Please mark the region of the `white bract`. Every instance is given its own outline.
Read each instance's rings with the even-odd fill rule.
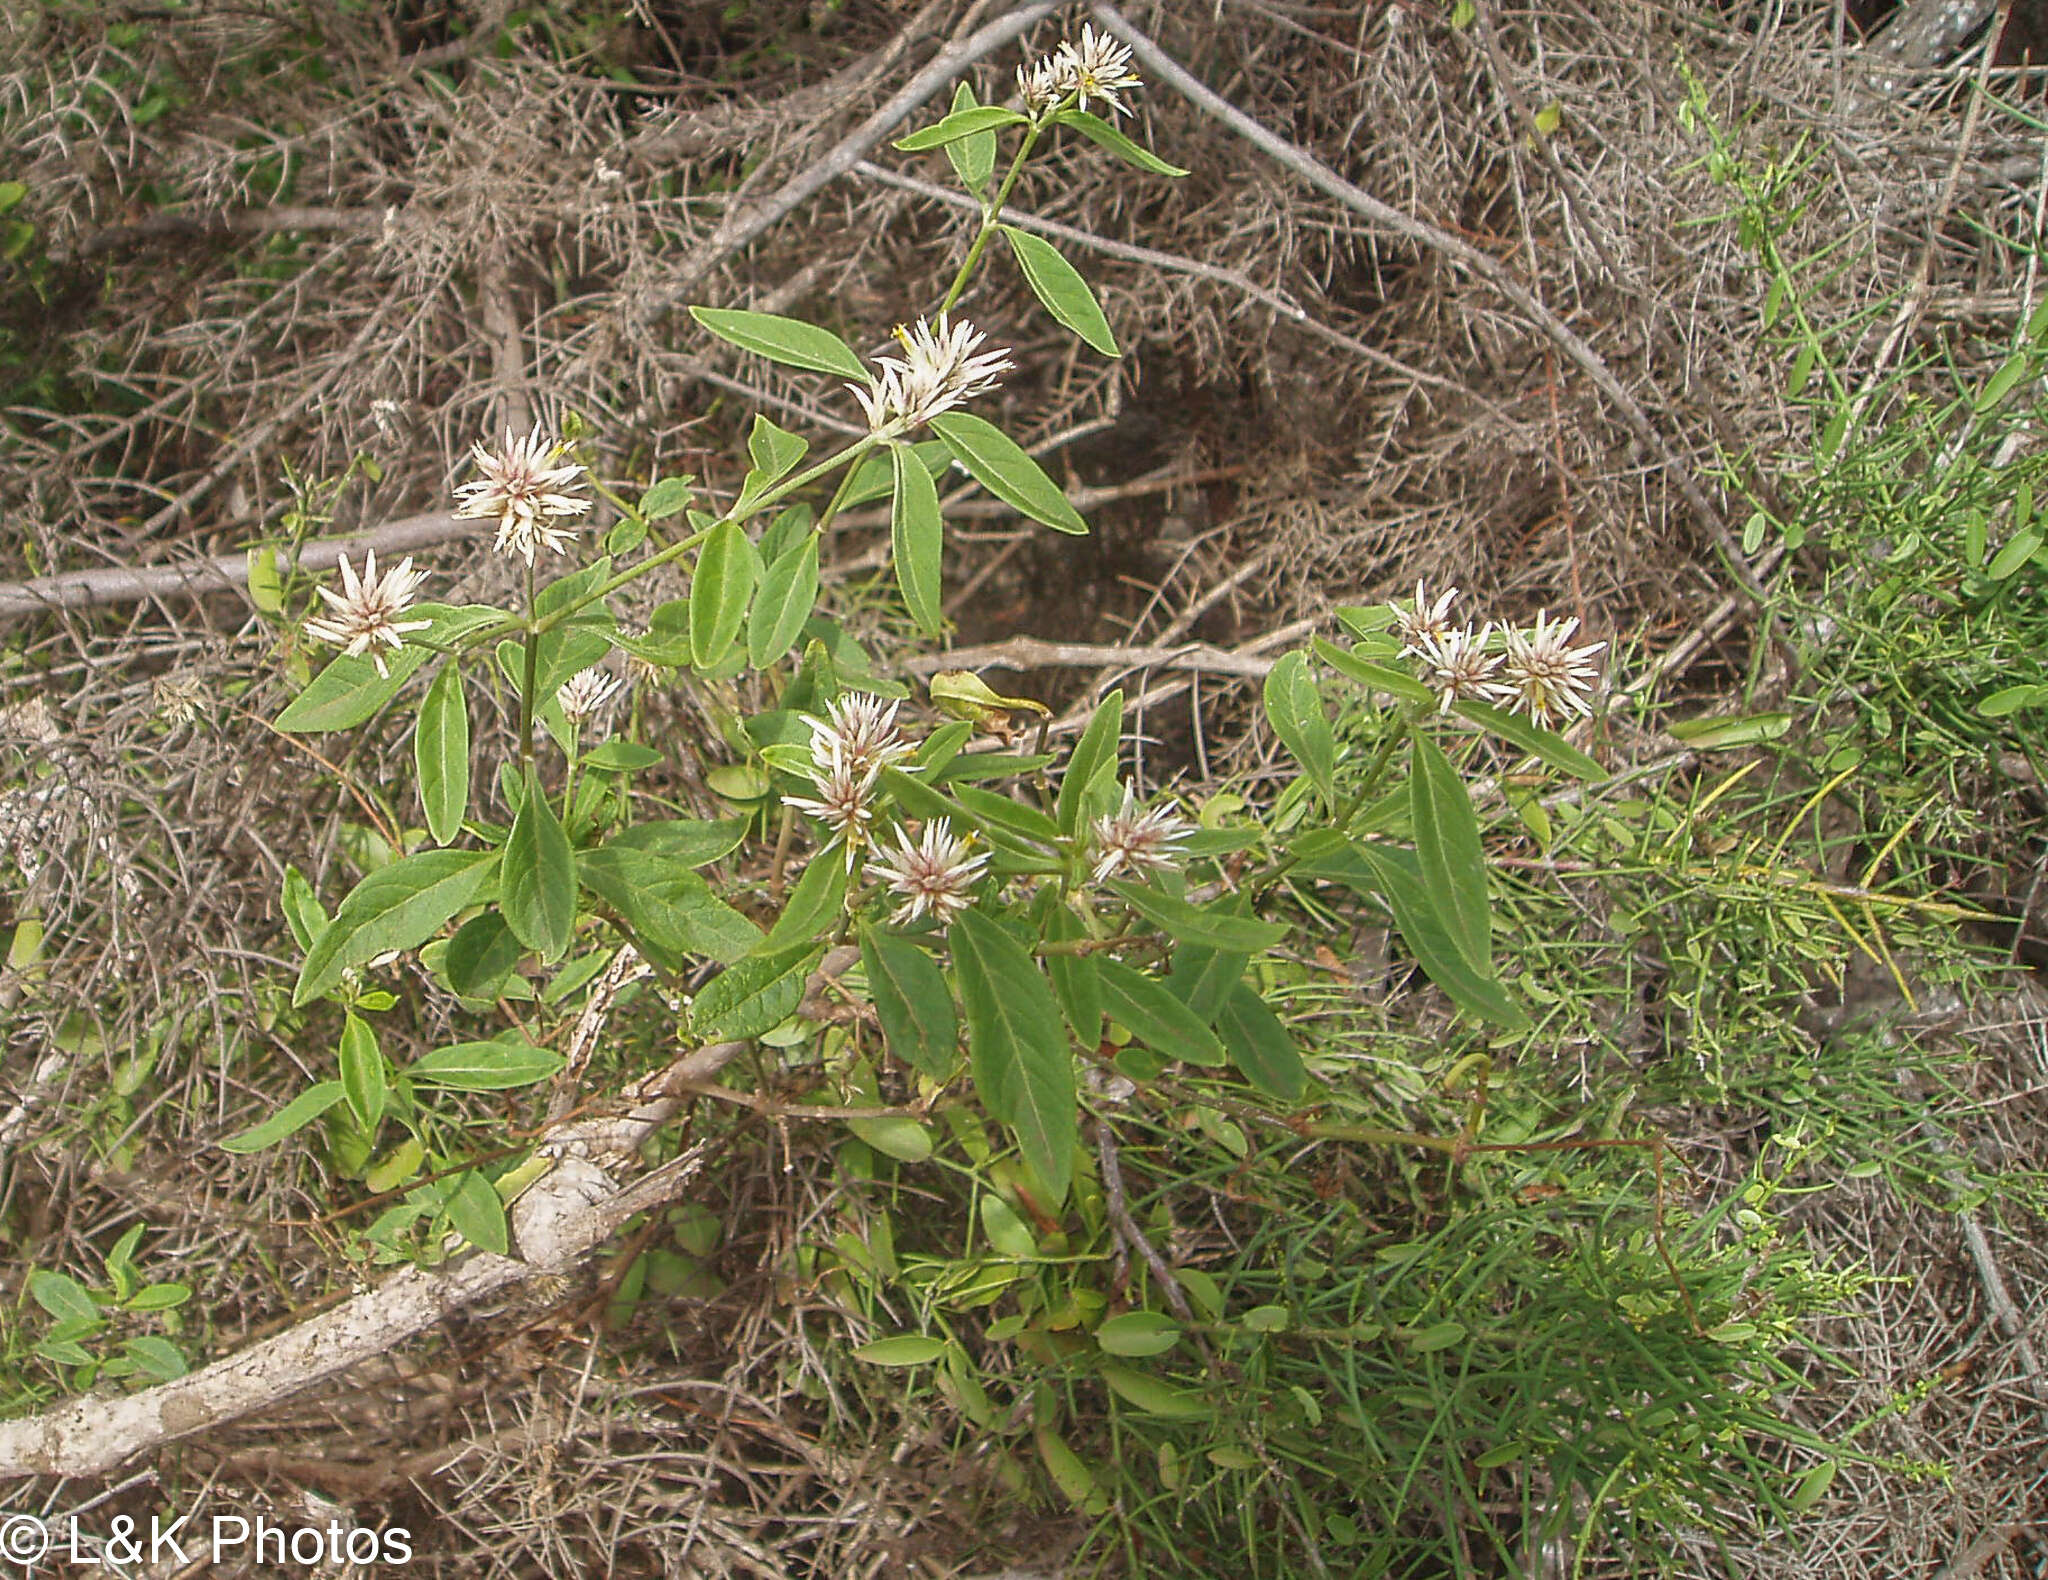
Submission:
[[[1506,653],[1501,666],[1502,676],[1512,690],[1512,704],[1539,724],[1550,726],[1591,714],[1591,701],[1599,686],[1599,669],[1591,660],[1608,645],[1604,641],[1574,648],[1569,642],[1581,622],[1575,617],[1551,624],[1545,612],[1539,612],[1535,627],[1527,632],[1511,629],[1506,632]]]
[[[1476,631],[1469,625],[1434,636],[1423,636],[1414,650],[1421,661],[1424,680],[1440,697],[1440,712],[1448,713],[1457,701],[1499,702],[1511,699],[1516,691],[1496,678],[1504,660],[1500,654],[1488,651],[1494,627],[1490,624]]]
[[[623,681],[599,667],[594,666],[581,671],[559,687],[556,694],[556,700],[565,718],[572,724],[581,725],[595,718],[608,707],[622,687]]]
[[[1142,86],[1142,81],[1131,67],[1132,50],[1105,32],[1099,33],[1090,25],[1084,25],[1080,39],[1063,42],[1053,57],[1055,82],[1063,94],[1077,94],[1076,107],[1086,111],[1091,98],[1099,98],[1114,114],[1128,113],[1118,94]]]
[[[848,385],[865,412],[873,435],[889,437],[920,427],[930,419],[996,387],[1000,375],[1013,366],[1006,351],[978,352],[986,337],[966,322],[952,323],[942,314],[935,325],[922,319],[914,328],[897,327],[895,334],[906,355],[876,359],[884,372],[868,386]]]
[[[1195,831],[1195,826],[1166,805],[1139,811],[1133,787],[1126,783],[1120,811],[1094,819],[1092,833],[1098,853],[1090,876],[1098,884],[1122,870],[1137,873],[1171,870],[1182,860],[1184,843]]]
[[[378,576],[374,551],[366,553],[363,573],[359,578],[345,554],[338,559],[344,587],[340,594],[325,586],[316,589],[329,606],[329,612],[308,621],[303,629],[307,638],[336,645],[349,657],[372,656],[380,676],[388,676],[385,649],[399,650],[408,632],[429,629],[431,620],[399,620],[427,573],[414,570],[410,556]]]
[[[478,441],[472,448],[472,458],[482,476],[458,487],[457,517],[498,519],[499,525],[494,547],[498,553],[520,555],[531,568],[539,546],[562,554],[574,540],[574,529],[555,523],[590,511],[591,501],[566,492],[586,469],[580,463],[557,465],[567,446],[545,437],[538,423],[524,440],[508,434],[503,451],[494,452]]]
[[[919,840],[914,844],[903,829],[896,829],[894,850],[877,851],[889,860],[871,859],[870,870],[885,880],[890,889],[906,898],[891,919],[899,925],[928,914],[944,926],[971,905],[970,890],[988,859],[987,854],[969,855],[971,841],[951,834],[949,819],[942,817],[926,825]]]

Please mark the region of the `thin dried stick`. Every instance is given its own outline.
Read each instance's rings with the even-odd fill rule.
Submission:
[[[1001,48],[1059,8],[1055,0],[1039,0],[1014,10],[944,48],[868,118],[822,156],[785,183],[772,197],[728,214],[710,236],[681,260],[663,290],[638,311],[643,320],[655,319],[685,300],[723,259],[752,242],[833,181],[851,171],[858,161],[920,105],[954,81],[965,69]]]
[[[1022,670],[1031,668],[1107,666],[1114,669],[1159,668],[1216,673],[1263,680],[1277,661],[1241,652],[1230,652],[1206,643],[1144,647],[1109,644],[1061,643],[1030,637],[1014,637],[1001,642],[912,657],[899,666],[908,674],[931,674],[943,669],[994,667]]]

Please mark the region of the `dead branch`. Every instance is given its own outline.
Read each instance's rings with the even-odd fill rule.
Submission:
[[[402,1269],[382,1284],[245,1351],[218,1360],[198,1371],[124,1398],[83,1397],[34,1417],[0,1423],[0,1478],[44,1475],[103,1476],[134,1456],[262,1410],[386,1351],[452,1314],[514,1284],[571,1268],[597,1248],[626,1218],[672,1199],[702,1170],[707,1150],[699,1146],[623,1187],[608,1172],[630,1161],[638,1146],[677,1111],[691,1086],[707,1081],[748,1046],[724,1042],[693,1050],[625,1091],[622,1112],[551,1125],[536,1151],[555,1165],[510,1208],[517,1256],[473,1252],[441,1267]]]

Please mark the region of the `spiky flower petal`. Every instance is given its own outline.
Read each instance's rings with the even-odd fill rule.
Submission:
[[[1488,651],[1494,628],[1490,623],[1476,632],[1469,624],[1438,636],[1423,636],[1416,650],[1423,669],[1422,679],[1440,696],[1440,712],[1447,714],[1458,701],[1469,700],[1491,703],[1510,700],[1515,694],[1515,688],[1496,679],[1503,662],[1501,654]]]
[[[562,554],[574,539],[574,529],[556,524],[561,518],[583,515],[591,509],[591,501],[566,492],[586,469],[580,464],[556,465],[568,447],[545,436],[538,423],[524,440],[508,434],[504,450],[495,452],[479,442],[472,446],[472,458],[482,476],[458,487],[457,517],[499,519],[494,548],[499,553],[520,555],[530,567],[540,546]]]
[[[1048,56],[1018,67],[1016,75],[1019,92],[1027,111],[1034,115],[1041,115],[1055,107],[1065,95],[1059,57]]]
[[[1540,611],[1535,626],[1527,632],[1509,628],[1505,635],[1507,649],[1500,672],[1512,693],[1512,705],[1541,725],[1551,728],[1576,716],[1588,716],[1601,677],[1592,659],[1608,645],[1604,641],[1574,648],[1569,642],[1581,622],[1575,617],[1553,623]]]
[[[872,795],[881,770],[880,762],[859,768],[834,746],[819,762],[814,777],[820,793],[815,797],[785,797],[786,803],[819,819],[833,832],[826,849],[843,844],[847,866],[850,871],[858,853],[868,842],[874,814]]]
[[[970,839],[953,837],[947,817],[926,824],[919,839],[914,845],[901,827],[895,831],[896,849],[878,852],[890,860],[871,860],[870,870],[885,880],[891,890],[906,898],[891,919],[899,925],[928,914],[944,926],[971,905],[970,890],[988,859],[987,854],[969,855]]]
[[[1077,94],[1076,107],[1086,111],[1091,98],[1099,98],[1114,114],[1128,113],[1118,94],[1143,84],[1131,66],[1132,50],[1106,32],[1099,33],[1090,25],[1084,25],[1080,39],[1063,42],[1054,56],[1057,83],[1063,93]]]
[[[935,326],[924,319],[911,329],[899,326],[894,333],[905,354],[902,358],[885,356],[877,359],[884,372],[868,385],[849,385],[868,419],[871,433],[890,437],[916,429],[938,415],[996,387],[1000,375],[1013,366],[1006,351],[979,352],[986,336],[966,322],[953,323],[942,313]]]
[[[1453,631],[1448,618],[1450,607],[1460,594],[1456,587],[1449,588],[1432,601],[1422,581],[1418,580],[1413,602],[1406,605],[1395,603],[1388,605],[1394,615],[1394,631],[1403,644],[1398,657],[1425,652],[1426,643],[1443,639]]]
[[[1137,873],[1169,870],[1180,864],[1183,843],[1195,832],[1195,827],[1167,804],[1139,812],[1133,787],[1126,783],[1120,811],[1095,819],[1091,827],[1098,853],[1091,875],[1097,884],[1122,871]]]
[[[573,725],[581,725],[595,718],[607,709],[623,686],[623,680],[594,665],[579,672],[557,689],[556,700],[565,718]]]
[[[858,692],[849,692],[827,704],[827,719],[803,716],[812,733],[811,751],[814,762],[823,770],[841,757],[855,771],[877,770],[911,755],[915,749],[901,734],[894,722],[901,701]]]
[[[325,586],[316,589],[329,606],[329,612],[308,621],[303,628],[307,638],[340,646],[348,657],[372,656],[380,675],[388,676],[384,649],[401,650],[405,633],[428,629],[433,622],[425,620],[404,621],[397,618],[409,605],[427,573],[414,570],[410,556],[379,577],[373,550],[365,555],[364,572],[359,578],[345,554],[338,559],[344,587],[340,594]]]

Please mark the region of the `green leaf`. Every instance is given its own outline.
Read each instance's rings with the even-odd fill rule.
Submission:
[[[1492,977],[1491,918],[1485,857],[1477,819],[1463,781],[1426,728],[1418,724],[1411,729],[1413,768],[1410,779],[1410,810],[1424,891],[1449,935],[1478,976]]]
[[[1106,1353],[1129,1358],[1146,1358],[1170,1351],[1179,1341],[1183,1332],[1181,1324],[1164,1314],[1148,1311],[1133,1311],[1106,1320],[1095,1330],[1097,1345]]]
[[[455,1187],[444,1196],[443,1205],[452,1225],[471,1245],[502,1256],[508,1254],[510,1247],[509,1229],[503,1203],[489,1180],[479,1171],[469,1170],[462,1175]]]
[[[1054,122],[1074,129],[1135,167],[1152,174],[1173,178],[1186,177],[1190,172],[1167,162],[1135,142],[1110,123],[1084,110],[1070,109],[1056,113]]]
[[[748,660],[755,669],[763,668],[790,650],[816,605],[820,584],[818,535],[813,533],[784,553],[767,568],[748,622]]]
[[[928,472],[899,445],[891,449],[895,485],[891,513],[891,547],[896,577],[911,615],[921,629],[933,637],[943,633],[945,623],[941,600],[941,567],[943,543],[943,523],[936,488]]]
[[[839,851],[834,851],[816,856],[805,867],[759,950],[768,953],[808,942],[831,929],[843,918],[850,873]]]
[[[2032,360],[2028,352],[2022,351],[2012,355],[1998,368],[1987,382],[1977,399],[1976,410],[1979,414],[1987,412],[2001,402],[2005,397],[2028,373]]]
[[[426,602],[407,611],[410,617],[432,620],[430,628],[384,658],[389,674],[381,677],[372,658],[341,655],[332,660],[275,720],[277,729],[289,733],[324,733],[354,727],[371,717],[387,704],[410,676],[442,649],[485,626],[506,620],[501,611],[482,605],[452,607]]]
[[[1416,856],[1390,847],[1350,842],[1346,848],[1369,868],[1371,886],[1385,898],[1400,933],[1429,977],[1459,1006],[1512,1032],[1530,1030],[1528,1017],[1493,977],[1476,972],[1440,921],[1424,890]]]
[[[1111,357],[1121,356],[1111,328],[1087,281],[1050,243],[1030,233],[1002,225],[1001,230],[1035,295],[1050,314],[1099,353]]]
[[[1174,948],[1166,987],[1206,1023],[1213,1023],[1231,989],[1242,979],[1250,958],[1246,952],[1220,950],[1206,946],[1182,944]]]
[[[2032,558],[2042,545],[2042,535],[2031,527],[2016,532],[2001,548],[1988,567],[1987,573],[1992,581],[2006,581]]]
[[[998,147],[994,128],[951,140],[944,145],[953,168],[967,190],[978,194],[985,188],[993,173]],[[971,85],[963,80],[956,87],[951,107],[953,114],[975,108],[978,102]]]
[[[1208,1417],[1213,1413],[1210,1407],[1199,1395],[1169,1385],[1134,1369],[1112,1363],[1104,1363],[1100,1369],[1103,1379],[1115,1393],[1145,1413],[1168,1419],[1188,1420]]]
[[[458,834],[467,808],[470,785],[470,734],[464,687],[459,665],[452,661],[443,666],[424,698],[415,729],[414,750],[419,792],[428,827],[436,843],[447,846]]]
[[[581,765],[587,771],[620,772],[637,772],[663,762],[663,753],[624,739],[615,738],[603,741],[581,756]]]
[[[1226,1062],[1225,1047],[1211,1028],[1165,986],[1120,961],[1104,958],[1096,962],[1107,1012],[1142,1041],[1166,1057],[1204,1065],[1220,1065]]]
[[[782,429],[764,416],[757,413],[754,417],[748,443],[749,454],[756,472],[761,476],[764,486],[773,484],[793,470],[809,450],[809,442],[800,436]]]
[[[45,1311],[58,1320],[96,1326],[103,1320],[98,1305],[86,1288],[67,1275],[42,1269],[31,1269],[27,1277],[31,1295]]]
[[[2048,699],[2048,686],[2029,683],[2000,688],[1979,702],[1975,710],[1979,716],[1987,718],[2005,717],[2024,708],[2036,706]]]
[[[722,662],[740,635],[760,569],[755,550],[737,521],[727,520],[713,528],[702,549],[692,579],[689,602],[690,640],[693,664],[700,670],[710,670]]]
[[[499,910],[493,909],[475,916],[461,926],[450,941],[442,965],[450,987],[457,995],[467,998],[494,998],[516,966],[523,949]]]
[[[630,927],[645,953],[658,965],[672,972],[683,969],[691,957],[705,957],[725,963],[738,961],[759,946],[762,936],[756,925],[717,896],[687,860],[631,846],[623,833],[598,849],[581,852],[577,858],[577,872],[582,885],[600,898]]]
[[[929,150],[959,140],[1013,125],[1026,124],[1029,118],[1014,110],[992,105],[955,110],[933,125],[907,135],[892,145],[900,151],[912,152]]]
[[[1272,1009],[1248,982],[1237,980],[1223,999],[1217,1025],[1232,1062],[1253,1086],[1270,1096],[1291,1103],[1299,1100],[1306,1086],[1307,1073],[1293,1039]]]
[[[374,1133],[382,1117],[388,1093],[384,1063],[373,1028],[352,1012],[347,1015],[339,1042],[338,1059],[341,1083],[350,1108],[364,1132]]]
[[[1111,809],[1120,745],[1124,695],[1120,689],[1112,691],[1101,700],[1063,770],[1055,808],[1059,832],[1071,836],[1078,834],[1085,819]]]
[[[1085,1050],[1099,1046],[1103,1033],[1104,995],[1097,960],[1085,955],[1069,953],[1047,954],[1046,963],[1058,1003],[1077,1042]],[[1049,941],[1076,942],[1087,934],[1075,911],[1060,902],[1056,889],[1045,889],[1043,910],[1037,912],[1043,936]]]
[[[1077,1128],[1075,1078],[1066,1032],[1049,986],[1030,955],[998,923],[970,909],[952,922],[950,940],[961,991],[976,1087],[991,1112],[1017,1132],[1024,1156],[1055,1204],[1064,1198],[1071,1177]]]
[[[526,791],[504,847],[500,889],[505,918],[517,940],[551,964],[566,951],[573,930],[577,881],[574,857],[567,835],[549,800],[529,768],[526,778]]]
[[[1227,912],[1216,906],[1199,907],[1152,888],[1125,881],[1113,881],[1107,886],[1126,900],[1144,918],[1179,941],[1235,952],[1254,953],[1279,943],[1290,931],[1287,926]]]
[[[750,957],[730,966],[698,993],[689,1011],[692,1034],[704,1042],[740,1041],[770,1031],[794,1014],[801,1003],[808,976],[824,952],[817,945],[807,943],[775,953]]]
[[[652,483],[642,497],[639,512],[649,521],[661,520],[679,514],[687,508],[692,498],[693,476],[672,476],[661,478]]]
[[[858,930],[863,967],[889,1052],[936,1082],[950,1078],[957,1064],[958,1026],[952,994],[941,969],[920,946],[895,934],[864,925]]]
[[[1404,672],[1360,658],[1354,651],[1316,637],[1312,644],[1315,654],[1340,673],[1378,692],[1411,701],[1434,704],[1437,698],[1427,685]]]
[[[883,1367],[900,1368],[927,1364],[940,1358],[947,1351],[944,1341],[934,1336],[922,1335],[903,1335],[875,1341],[855,1348],[852,1353],[855,1358],[869,1364]]]
[[[369,719],[388,703],[416,670],[436,655],[413,643],[384,657],[388,674],[380,674],[372,658],[341,655],[330,661],[275,721],[276,728],[285,733],[326,733],[354,727]]]
[[[691,315],[710,332],[729,343],[785,365],[867,382],[871,375],[858,356],[838,336],[826,330],[792,318],[743,310],[691,307]]]
[[[466,1042],[435,1050],[421,1057],[403,1072],[414,1083],[461,1090],[478,1091],[510,1090],[535,1084],[556,1075],[567,1063],[562,1055],[523,1041],[493,1041]]]
[[[1086,523],[1043,469],[1012,440],[992,424],[967,412],[953,411],[934,416],[930,424],[959,463],[991,493],[1030,518],[1062,532],[1081,536],[1089,530]]]
[[[907,1115],[892,1115],[875,1118],[849,1120],[848,1127],[856,1136],[884,1155],[912,1164],[925,1162],[936,1149],[931,1128]]]
[[[1266,678],[1263,696],[1265,711],[1276,735],[1302,765],[1327,805],[1335,802],[1334,772],[1335,750],[1334,736],[1305,653],[1289,652],[1276,663]]]
[[[1810,1468],[1798,1478],[1788,1499],[1788,1511],[1795,1516],[1806,1514],[1828,1493],[1840,1468],[1840,1460],[1828,1459]]]
[[[313,941],[326,926],[329,920],[309,882],[296,866],[287,864],[281,890],[281,906],[298,947],[302,952],[310,947]]]
[[[1789,732],[1794,721],[1792,714],[1781,712],[1768,712],[1754,715],[1716,715],[1674,722],[1668,726],[1669,733],[1676,739],[1701,750],[1752,745],[1781,738]]]
[[[0,214],[5,214],[18,205],[27,196],[28,188],[26,184],[17,180],[0,181]]]
[[[340,1081],[323,1081],[308,1089],[265,1121],[220,1142],[222,1150],[236,1154],[248,1154],[262,1150],[291,1135],[345,1100],[345,1089]]]
[[[979,1210],[982,1226],[992,1248],[1001,1255],[1022,1260],[1036,1257],[1040,1253],[1037,1241],[1029,1227],[1012,1207],[998,1195],[989,1192],[981,1197]]]
[[[300,1006],[326,993],[339,982],[344,972],[386,952],[414,948],[436,932],[451,917],[478,899],[497,872],[498,852],[435,850],[408,856],[367,876],[343,901],[335,917],[312,943],[294,991],[293,1003]]]
[[[616,851],[629,850],[659,857],[689,869],[705,866],[727,855],[743,842],[750,824],[747,818],[714,820],[678,819],[639,823],[612,836],[605,848]]]
[[[152,1335],[140,1335],[123,1341],[123,1349],[144,1374],[160,1382],[171,1381],[186,1374],[190,1367],[183,1352],[166,1339]]]
[[[1611,776],[1598,762],[1574,747],[1559,734],[1492,705],[1473,701],[1461,701],[1454,706],[1459,714],[1551,766],[1589,782],[1602,781]]]
[[[135,1312],[150,1312],[175,1309],[189,1302],[193,1292],[189,1285],[176,1282],[151,1283],[139,1291],[125,1303],[124,1309]]]

